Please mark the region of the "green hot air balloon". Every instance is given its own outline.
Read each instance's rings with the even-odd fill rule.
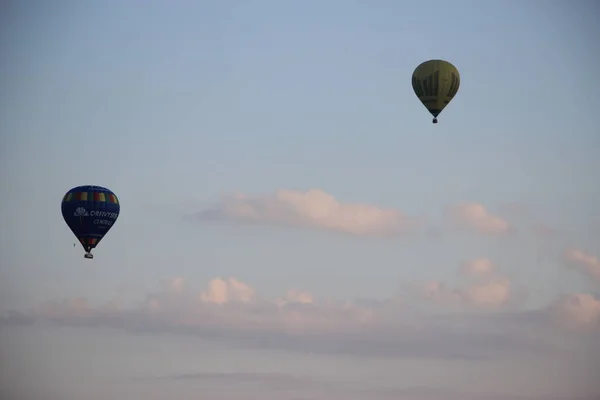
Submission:
[[[426,61],[417,66],[412,75],[412,86],[416,95],[422,103],[433,116],[433,124],[437,123],[437,117],[450,102],[454,97],[458,91],[460,84],[460,76],[456,67],[449,62],[443,60],[436,59]]]

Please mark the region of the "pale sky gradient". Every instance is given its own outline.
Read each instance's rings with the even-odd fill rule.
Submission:
[[[600,296],[600,156],[600,134],[595,107],[600,59],[600,7],[597,2],[521,1],[487,2],[315,1],[65,1],[5,4],[0,17],[0,249],[1,389],[8,399],[56,400],[163,399],[259,400],[418,399],[556,400],[600,398]],[[86,184],[106,186],[119,196],[122,214],[88,261],[61,217],[60,200],[69,188]],[[435,125],[412,91],[410,75],[419,62],[438,57],[454,63],[461,73],[461,89]]]

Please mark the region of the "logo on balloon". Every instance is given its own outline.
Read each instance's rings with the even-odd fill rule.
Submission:
[[[78,207],[74,212],[74,216],[78,217],[89,216],[89,215],[86,209],[82,207]]]

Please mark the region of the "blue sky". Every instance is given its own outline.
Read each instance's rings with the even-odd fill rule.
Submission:
[[[0,226],[0,309],[29,313],[41,303],[66,298],[85,297],[92,308],[118,297],[134,308],[167,281],[178,276],[197,291],[210,290],[211,279],[222,277],[229,292],[251,287],[261,299],[276,299],[292,288],[310,293],[320,301],[400,298],[405,308],[421,309],[427,301],[412,292],[433,281],[458,290],[437,295],[466,298],[476,307],[476,288],[458,272],[467,262],[485,258],[494,265],[493,282],[510,282],[511,294],[488,294],[511,312],[556,309],[592,326],[600,325],[600,263],[599,216],[600,190],[596,174],[600,166],[595,96],[600,90],[597,68],[600,62],[598,5],[593,2],[454,2],[330,1],[281,2],[273,1],[128,2],[88,1],[11,5],[0,23],[0,184],[4,209]],[[69,188],[85,184],[105,185],[119,196],[122,206],[118,222],[96,250],[94,261],[85,260],[60,214],[59,201]],[[450,61],[461,71],[461,89],[435,125],[412,91],[409,77],[418,64],[434,57]],[[401,235],[346,234],[345,230],[404,226],[400,214],[426,221],[419,232]],[[559,296],[590,295],[578,311],[563,307]],[[338,200],[324,220],[309,217],[328,205],[326,193]],[[372,216],[369,226],[348,220],[358,210]],[[246,224],[240,210],[252,210],[258,223]],[[554,236],[534,234],[536,225],[553,229]],[[474,205],[483,205],[489,214],[472,217]],[[44,330],[27,335],[33,342],[48,332]],[[313,398],[334,398],[317,388]],[[262,348],[247,356],[269,358]],[[506,222],[516,233],[491,226]],[[321,190],[314,198],[301,195],[311,189]],[[428,305],[432,313],[451,312]],[[248,198],[227,197],[243,192]],[[217,220],[206,221],[206,210]]]

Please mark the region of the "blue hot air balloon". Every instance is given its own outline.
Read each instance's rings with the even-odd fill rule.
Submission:
[[[106,188],[98,186],[87,185],[72,188],[64,196],[61,206],[63,218],[71,230],[78,239],[86,252],[84,257],[88,259],[92,259],[91,250],[95,248],[110,229],[111,229],[118,217],[120,212],[120,206],[117,196],[110,190]]]

